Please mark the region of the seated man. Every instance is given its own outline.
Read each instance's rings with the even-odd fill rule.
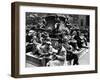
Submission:
[[[65,65],[73,65],[77,64],[78,66],[78,56],[75,54],[73,53],[76,51],[78,51],[74,49],[73,46],[68,43],[69,42],[68,39],[66,39],[63,45],[65,47],[66,51],[66,60]],[[74,61],[73,63],[71,62]]]
[[[65,41],[63,45],[65,47],[66,50],[66,62],[65,65],[78,65],[78,57],[77,54],[73,54],[76,53],[77,50],[75,50],[75,48],[73,47],[73,45],[77,44],[73,41],[72,44],[69,44],[69,40],[70,38],[69,38],[66,36],[66,38],[64,38]],[[73,64],[72,64],[72,61],[73,61]],[[75,47],[77,47],[77,45]],[[74,44],[72,45],[72,44]]]
[[[32,52],[33,50],[33,34],[35,34],[35,31],[33,30],[31,30],[27,33],[26,38],[26,54],[28,52]]]
[[[66,56],[65,58],[66,54],[66,50],[62,44],[61,45],[60,47],[59,47],[57,55],[56,55],[58,60],[63,61],[64,63]]]
[[[81,33],[80,38],[81,38],[82,48],[89,48],[86,46],[88,46],[86,37],[85,37],[83,33]]]
[[[73,38],[74,36],[75,35],[71,36],[72,37],[68,40],[68,44],[72,46],[73,48],[73,50],[79,50],[79,48],[77,44],[77,41]]]
[[[43,45],[40,47],[40,57],[42,57],[43,58],[42,63],[43,61],[43,66],[46,66],[47,63],[50,59],[50,54],[51,56],[54,50],[57,52],[57,50],[56,50],[51,46],[51,42],[47,41],[49,42],[47,42]]]
[[[78,58],[77,54],[74,54],[74,52],[69,46],[69,49],[67,49],[66,61],[69,61],[69,63],[67,64],[72,65],[72,61],[73,61],[73,65],[78,65],[79,63],[78,62]]]
[[[82,39],[80,37],[80,33],[78,31],[74,37],[74,38],[77,42],[77,44],[78,48],[82,48],[82,43],[83,45]]]

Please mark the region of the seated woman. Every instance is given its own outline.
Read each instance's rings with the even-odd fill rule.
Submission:
[[[61,64],[59,60],[58,60],[56,55],[54,55],[50,58],[52,59],[45,65],[48,66],[61,66]]]
[[[61,43],[58,50],[58,52],[52,55],[51,59],[47,64],[47,66],[63,66],[65,62],[66,58],[65,60],[66,56],[66,51],[64,47],[63,47]]]

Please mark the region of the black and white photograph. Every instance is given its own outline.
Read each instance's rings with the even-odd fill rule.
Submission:
[[[25,52],[25,67],[47,67],[64,66],[72,66],[85,65],[89,65],[90,63],[90,15],[74,14],[70,14],[52,13],[42,13],[30,12],[26,12],[25,15]]]
[[[16,77],[30,77],[45,76],[64,75],[76,74],[93,73],[97,73],[97,7],[89,6],[68,5],[49,4],[31,3],[24,3],[14,2],[12,8],[12,35],[12,75]]]

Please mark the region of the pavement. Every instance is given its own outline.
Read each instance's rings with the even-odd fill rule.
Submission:
[[[90,61],[90,56],[89,49],[87,49],[80,55],[79,60],[79,64],[82,65],[89,65]]]

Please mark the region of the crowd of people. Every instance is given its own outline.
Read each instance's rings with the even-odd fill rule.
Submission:
[[[78,28],[75,24],[75,26],[70,26],[70,27],[69,29],[69,25],[66,24],[70,24],[67,21],[69,19],[65,19],[66,21],[63,21],[59,19],[59,16],[56,22],[55,20],[55,23],[51,29],[51,27],[47,28],[46,22],[45,18],[42,22],[42,24],[37,24],[36,26],[26,30],[26,55],[28,52],[32,52],[32,55],[38,56],[38,58],[42,58],[44,59],[40,62],[44,65],[41,66],[55,66],[72,65],[79,65],[79,59],[78,54],[80,54],[81,49],[84,48],[88,48],[87,45],[87,39],[84,34],[85,33],[81,33],[79,27]]]

